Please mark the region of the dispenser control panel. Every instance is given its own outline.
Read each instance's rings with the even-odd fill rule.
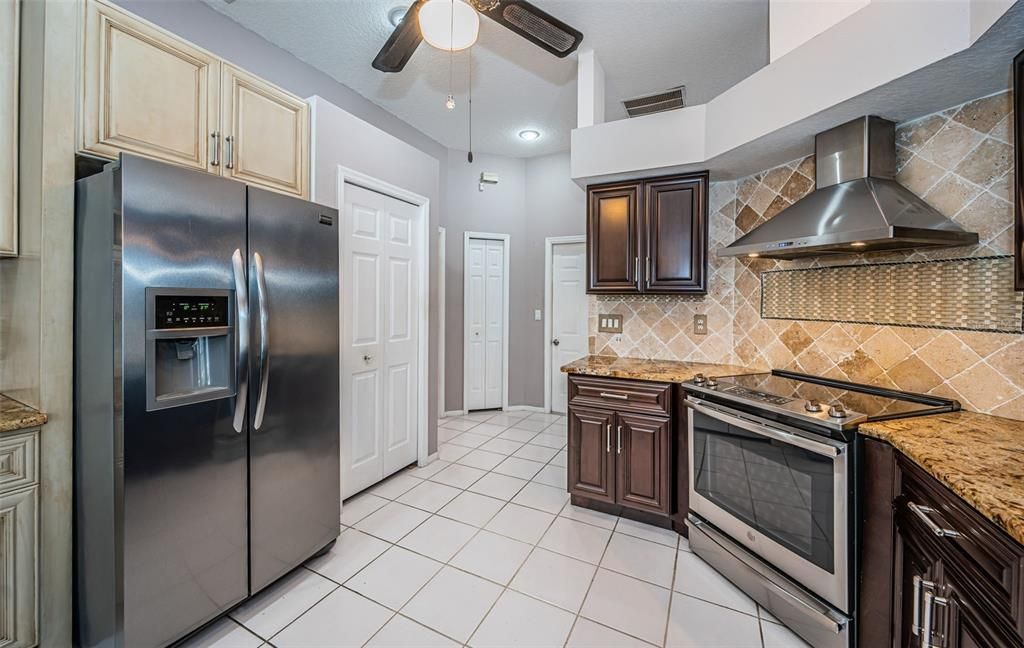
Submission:
[[[178,329],[202,327],[220,327],[229,325],[228,312],[228,296],[155,295],[155,329]]]

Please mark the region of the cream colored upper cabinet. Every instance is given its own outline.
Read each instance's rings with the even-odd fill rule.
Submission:
[[[171,34],[104,2],[88,0],[85,8],[82,104],[79,114],[80,150],[112,159],[122,150],[189,167],[217,172],[217,148],[221,60]]]
[[[0,255],[15,255],[18,251],[18,162],[19,42],[19,17],[20,1],[0,2]]]
[[[308,195],[309,126],[307,105],[302,99],[283,91],[252,75],[225,62],[223,66],[222,86],[222,121],[224,137],[224,174],[234,179],[303,197]]]

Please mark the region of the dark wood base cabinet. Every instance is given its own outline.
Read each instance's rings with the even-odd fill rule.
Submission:
[[[865,490],[860,617],[863,621],[859,646],[929,647],[942,648],[1021,648],[1024,644],[1024,548],[906,457],[884,442],[865,438]],[[890,588],[881,586],[888,580]]]
[[[676,386],[672,384],[570,375],[569,380],[568,433],[568,488],[574,504],[678,530],[685,528],[679,515],[678,478],[686,472],[678,470],[679,446],[685,447],[685,436],[678,422],[684,409],[676,405]]]

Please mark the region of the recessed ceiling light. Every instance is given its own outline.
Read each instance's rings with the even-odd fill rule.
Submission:
[[[522,139],[526,141],[533,141],[539,139],[541,136],[540,131],[529,129],[523,130],[518,133],[518,136]]]
[[[388,11],[388,20],[392,26],[397,27],[401,22],[408,10],[408,7],[397,6]]]

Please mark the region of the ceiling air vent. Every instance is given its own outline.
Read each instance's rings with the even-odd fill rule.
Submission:
[[[679,86],[663,92],[629,99],[622,102],[630,118],[683,108],[685,104],[685,86]]]

